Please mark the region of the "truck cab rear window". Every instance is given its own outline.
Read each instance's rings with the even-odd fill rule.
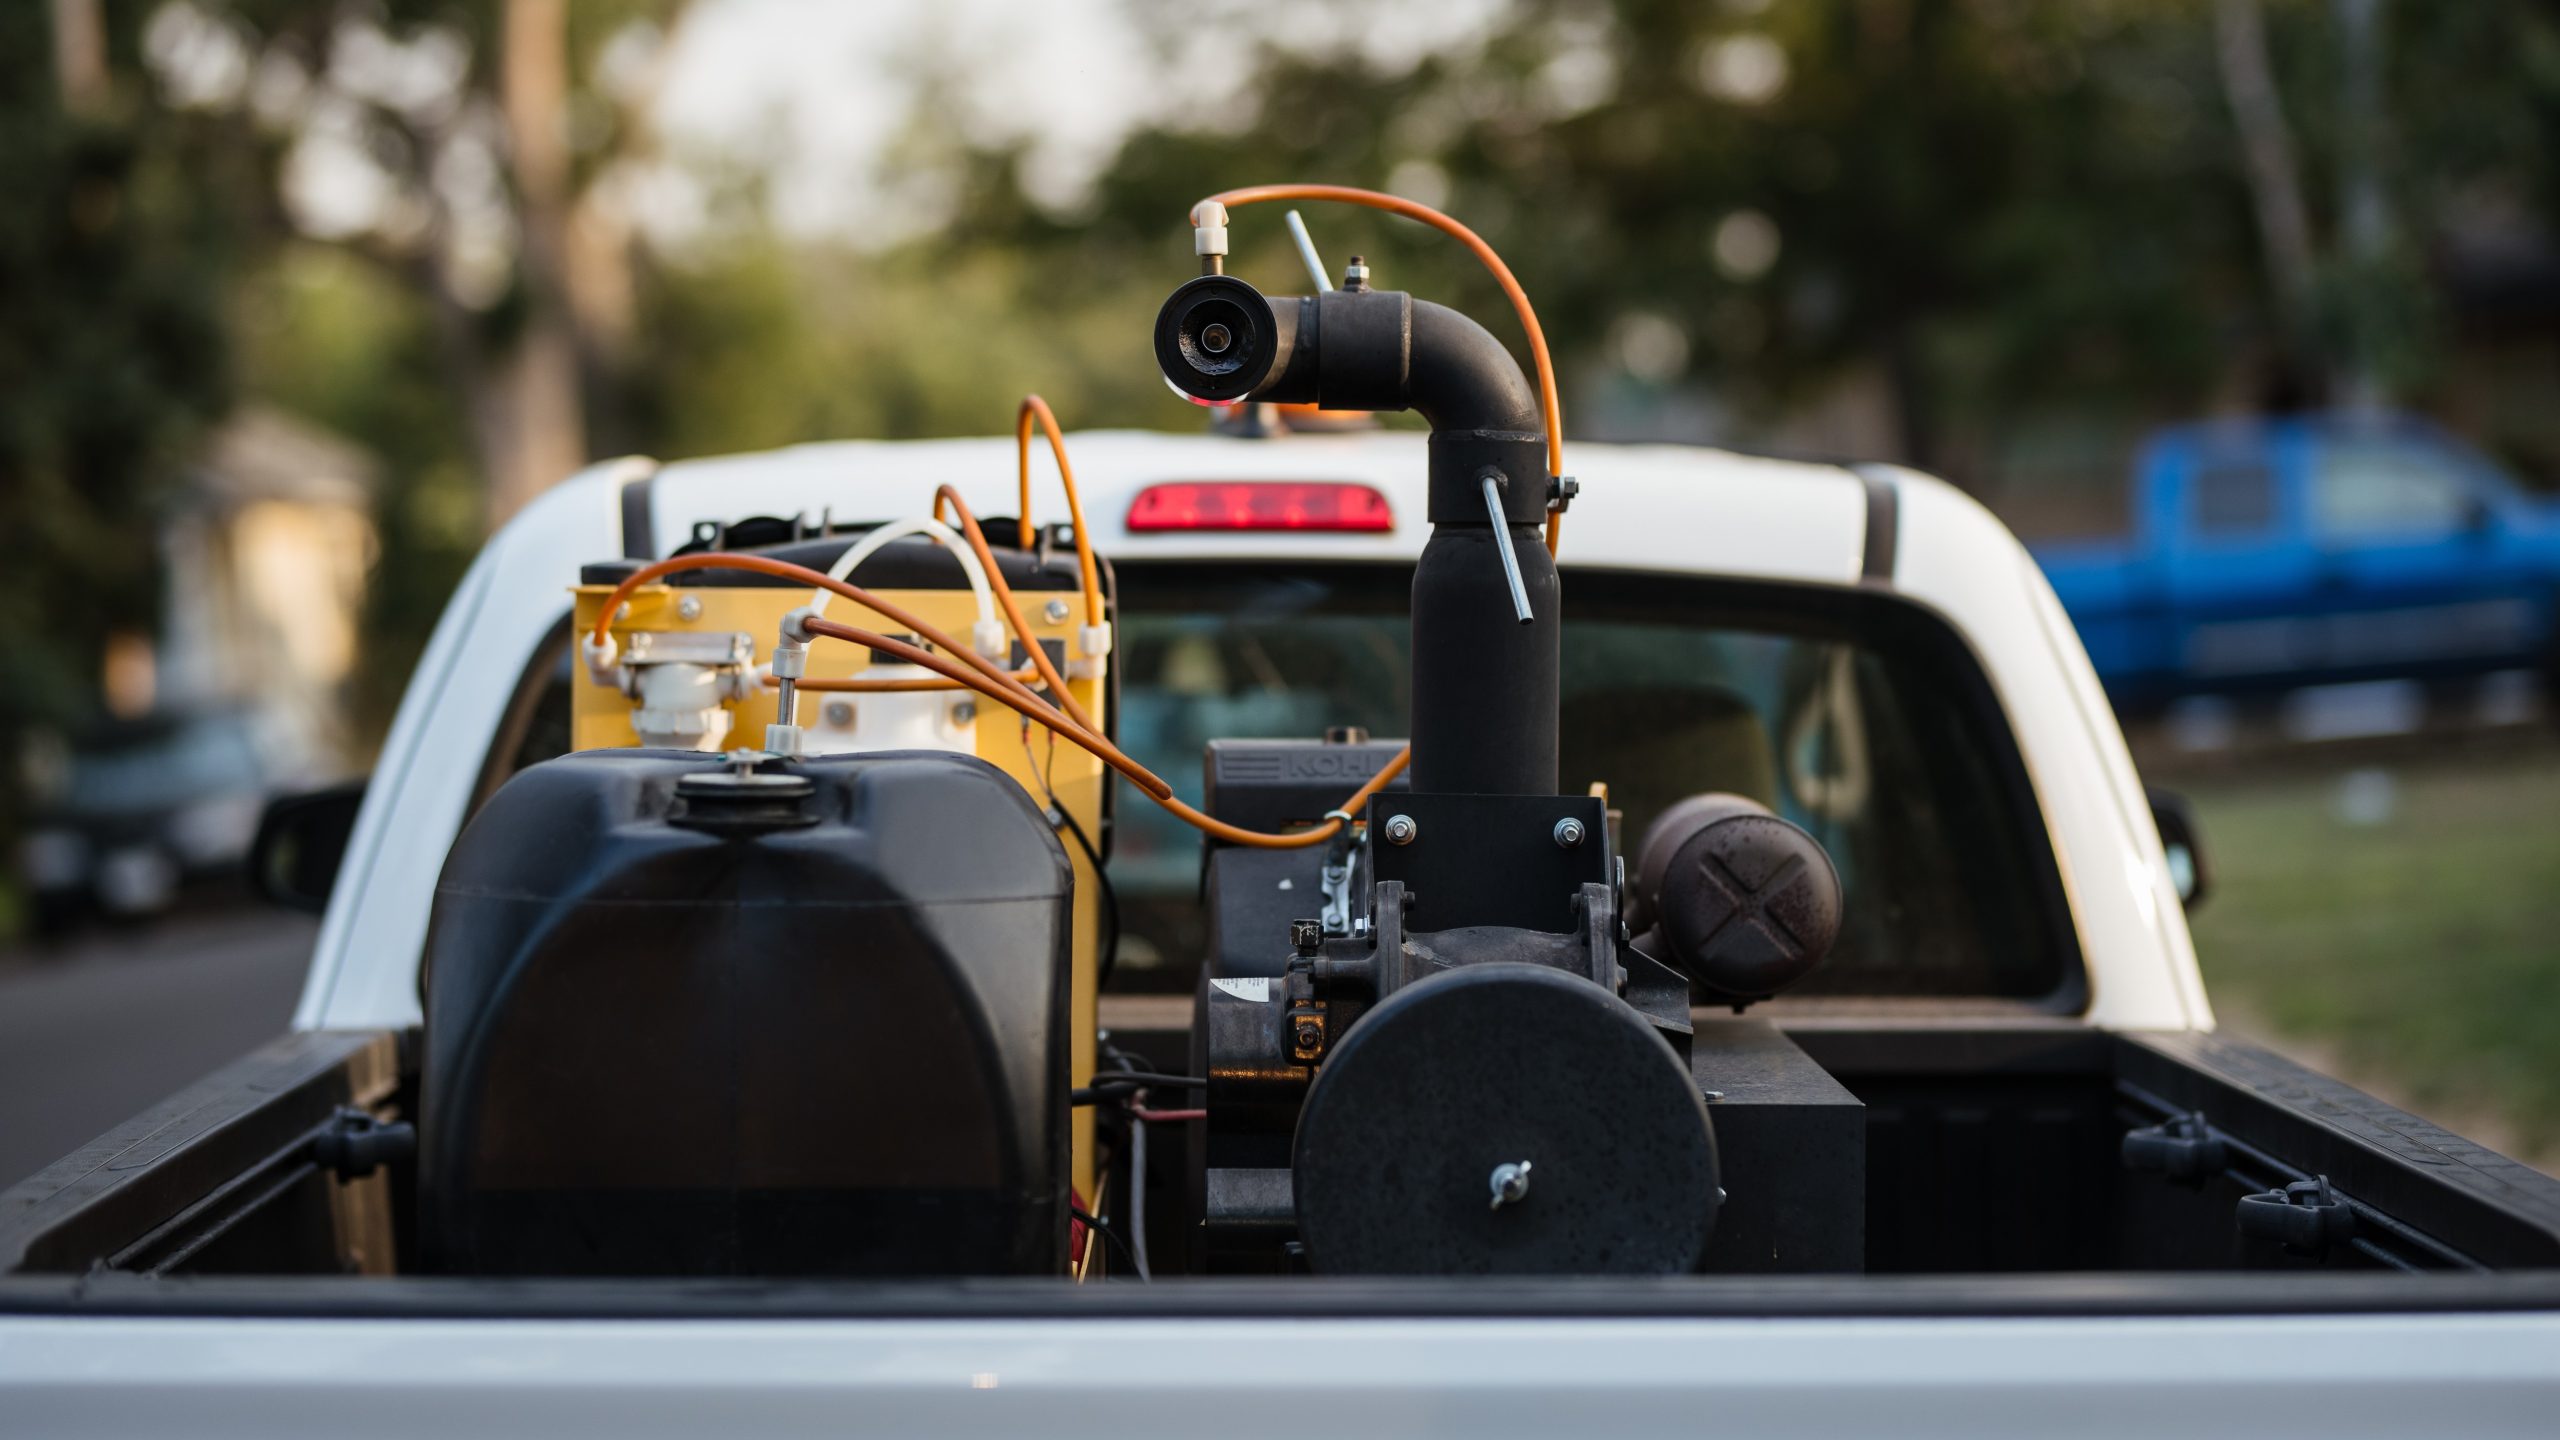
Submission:
[[[2010,735],[1976,663],[1940,621],[1891,597],[1720,582],[1567,574],[1571,603],[1564,629],[1561,784],[1572,793],[1606,781],[1624,854],[1663,808],[1686,795],[1718,789],[1748,795],[1815,833],[1838,863],[1848,898],[1846,930],[1831,957],[1795,994],[2010,998],[2070,1004],[2077,972],[2056,874]],[[1314,737],[1334,726],[1358,726],[1381,738],[1407,733],[1407,569],[1382,567],[1295,568],[1286,576],[1123,564],[1119,744],[1198,804],[1208,739]],[[1189,990],[1202,950],[1201,843],[1194,831],[1145,803],[1120,804],[1111,870],[1126,922],[1119,973],[1135,988]]]

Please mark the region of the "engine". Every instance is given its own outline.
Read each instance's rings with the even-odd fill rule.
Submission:
[[[1713,1014],[1775,996],[1818,964],[1840,930],[1840,878],[1811,835],[1739,795],[1693,796],[1655,820],[1626,863],[1606,793],[1559,793],[1561,588],[1548,542],[1577,485],[1555,471],[1554,415],[1500,342],[1459,312],[1365,282],[1277,301],[1223,271],[1223,209],[1199,228],[1205,269],[1164,303],[1153,338],[1164,378],[1191,399],[1418,413],[1429,422],[1428,539],[1412,578],[1411,746],[1364,737],[1212,743],[1202,813],[1112,743],[1109,583],[1081,522],[1048,531],[1024,516],[1000,548],[947,486],[929,516],[848,531],[795,519],[755,538],[712,531],[668,559],[591,565],[580,591],[577,751],[510,780],[456,843],[437,891],[428,965],[422,1177],[426,1252],[455,1273],[1090,1275],[1148,1266],[1142,1208],[1152,1190],[1188,1242],[1153,1271],[1355,1274],[1633,1274],[1857,1268],[1863,1248],[1864,1134],[1856,1102],[1772,1026]],[[1154,1073],[1102,1048],[1095,910],[1111,792],[1123,782],[1204,829],[1209,923],[1184,1074]],[[1178,1183],[1145,1162],[1144,1135],[1180,1127]]]

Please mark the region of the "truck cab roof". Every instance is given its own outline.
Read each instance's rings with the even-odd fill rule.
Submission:
[[[2092,1024],[2149,1029],[2209,1029],[2213,1020],[2147,802],[2079,643],[2032,560],[1989,512],[1949,485],[1905,469],[1782,461],[1690,446],[1575,444],[1569,455],[1582,491],[1563,524],[1560,571],[1738,582],[1906,605],[1945,626],[1977,662],[2012,734],[2052,852],[2085,975],[2077,1012]],[[333,897],[295,1024],[304,1029],[409,1025],[419,1018],[417,967],[435,875],[492,762],[490,747],[530,670],[562,647],[568,587],[585,561],[665,555],[689,541],[697,524],[761,515],[872,522],[911,513],[934,484],[951,483],[986,515],[1017,507],[1012,438],[818,443],[753,454],[664,463],[629,458],[593,466],[547,493],[494,536],[450,602],[386,740]],[[1095,548],[1121,567],[1213,563],[1409,566],[1426,540],[1423,434],[1383,430],[1262,440],[1133,431],[1082,432],[1068,437]],[[1150,484],[1321,480],[1369,485],[1385,498],[1393,528],[1373,533],[1131,530],[1129,508]],[[1059,512],[1046,464],[1035,468],[1034,511]]]

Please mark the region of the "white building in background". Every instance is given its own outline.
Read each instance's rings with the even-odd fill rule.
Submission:
[[[356,758],[344,700],[355,662],[365,582],[378,550],[372,512],[379,462],[350,441],[280,410],[252,403],[221,426],[160,528],[167,584],[151,708],[176,710],[239,706],[258,713],[262,727],[322,774],[348,771]]]

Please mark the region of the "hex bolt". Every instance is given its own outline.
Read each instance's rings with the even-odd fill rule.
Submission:
[[[1400,846],[1410,844],[1418,837],[1419,824],[1407,814],[1394,814],[1383,823],[1382,832],[1387,842]]]
[[[690,622],[698,620],[704,611],[700,597],[688,595],[679,599],[677,606],[677,615],[682,621]]]
[[[1323,1034],[1321,1026],[1311,1019],[1302,1019],[1295,1024],[1293,1034],[1294,1048],[1304,1051],[1312,1051],[1321,1048]]]
[[[1046,602],[1043,608],[1043,616],[1050,623],[1061,623],[1068,619],[1071,611],[1068,601],[1054,598]]]
[[[823,708],[822,715],[825,724],[835,729],[849,729],[853,726],[856,712],[854,703],[849,700],[840,699],[829,701]]]
[[[1289,924],[1290,941],[1294,952],[1301,955],[1314,955],[1321,946],[1323,933],[1321,921],[1313,919],[1293,919]]]
[[[1552,831],[1553,839],[1559,847],[1567,849],[1577,848],[1586,839],[1586,828],[1581,821],[1573,817],[1566,817],[1557,822]]]

